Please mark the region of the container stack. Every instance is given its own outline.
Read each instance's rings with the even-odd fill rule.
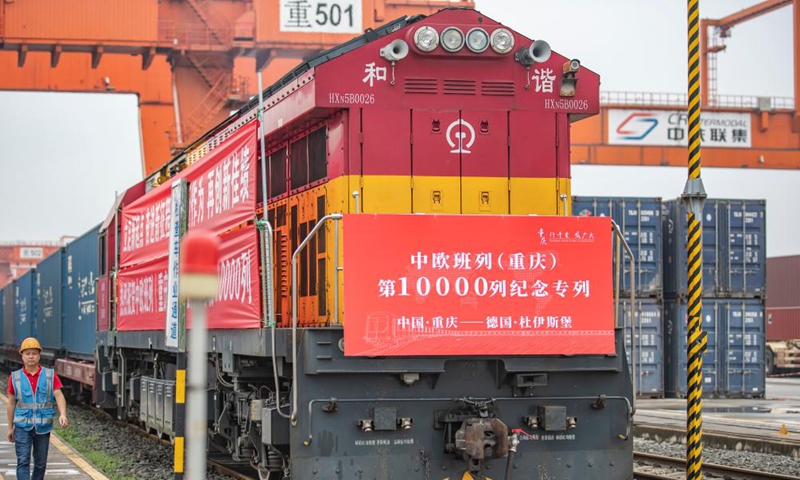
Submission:
[[[662,238],[661,199],[656,197],[632,198],[588,197],[573,197],[573,213],[582,216],[610,216],[620,228],[635,256],[634,283],[634,302],[633,309],[635,321],[634,337],[636,362],[635,369],[635,384],[637,395],[641,397],[655,398],[664,397],[663,326]],[[626,348],[628,364],[631,365],[631,313],[630,296],[631,288],[630,281],[631,261],[622,253],[618,280],[616,258],[613,266],[614,284],[620,286],[619,319],[624,322],[626,329]]]
[[[766,289],[765,201],[761,200],[730,200],[708,199],[704,205],[702,242],[703,294],[702,321],[703,329],[708,335],[708,346],[703,358],[703,396],[735,398],[764,396],[765,380],[764,360],[765,324],[764,298]],[[666,336],[664,346],[666,375],[665,388],[667,396],[685,397],[687,393],[687,364],[686,345],[687,323],[687,216],[685,204],[680,199],[664,202],[662,210],[664,253],[664,312]]]

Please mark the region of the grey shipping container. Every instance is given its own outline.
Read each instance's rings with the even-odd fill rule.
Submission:
[[[745,298],[765,295],[766,289],[766,241],[765,200],[746,200],[708,199],[703,210],[702,256],[703,270],[703,295],[710,297],[730,297]],[[687,256],[686,249],[687,233],[686,206],[679,200],[663,202],[664,276],[664,290],[666,297],[683,296],[687,294]]]
[[[97,317],[96,285],[99,266],[98,235],[99,226],[87,232],[67,245],[65,249],[65,299],[64,308],[66,320],[65,337],[65,349],[73,356],[93,358],[96,337]]]
[[[762,398],[765,391],[764,349],[765,335],[764,315],[765,309],[762,299],[703,298],[702,323],[703,329],[708,335],[708,346],[703,358],[703,396],[734,398],[749,397]],[[686,357],[687,309],[686,298],[665,301],[665,356],[666,371],[665,388],[667,396],[685,397],[687,393],[687,361]]]
[[[59,249],[46,258],[37,265],[36,272],[37,298],[37,310],[35,318],[35,330],[39,341],[43,348],[50,350],[59,350],[63,349],[62,319],[63,251]]]
[[[635,296],[660,296],[662,289],[662,253],[663,243],[661,237],[662,228],[661,211],[661,197],[616,197],[585,197],[577,196],[572,199],[572,211],[577,216],[609,216],[618,224],[634,254],[635,260]],[[622,292],[630,292],[630,261],[623,251],[620,284]],[[616,275],[616,265],[614,265],[614,275]]]
[[[634,330],[635,346],[635,355],[637,359],[635,375],[635,384],[637,395],[641,397],[659,398],[664,396],[663,327],[663,306],[660,299],[652,298],[635,298],[634,303],[634,317],[636,321]],[[625,323],[626,353],[629,365],[631,365],[630,299],[622,299],[619,304],[619,314]]]
[[[14,335],[15,313],[15,282],[11,282],[5,286],[2,293],[3,299],[3,330],[2,343],[5,345],[13,345],[15,339]]]
[[[36,269],[31,269],[15,281],[14,340],[13,345],[20,345],[23,340],[28,337],[36,336],[35,325],[34,321],[36,314]]]

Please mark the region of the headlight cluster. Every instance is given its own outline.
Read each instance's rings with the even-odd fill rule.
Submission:
[[[465,36],[461,29],[455,26],[447,27],[439,34],[435,28],[428,26],[423,26],[414,33],[414,41],[417,48],[424,52],[430,52],[436,49],[440,44],[445,51],[453,53],[457,52],[466,46],[471,52],[480,53],[491,47],[496,53],[505,54],[511,52],[514,46],[514,36],[510,31],[504,28],[496,29],[489,34],[485,29],[479,27],[470,29]]]

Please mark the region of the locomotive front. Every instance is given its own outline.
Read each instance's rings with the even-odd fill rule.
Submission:
[[[328,221],[309,258],[303,251],[294,305],[286,289],[283,325],[300,324],[292,389],[292,420],[286,428],[292,478],[437,479],[486,478],[545,479],[632,478],[631,387],[620,329],[613,328],[610,223],[568,217],[570,192],[569,123],[599,112],[599,77],[576,61],[551,52],[547,42],[531,40],[472,10],[447,10],[361,37],[365,44],[316,66],[307,95],[314,95],[316,108],[328,109],[325,180],[298,194],[278,198],[268,206],[281,231],[280,210],[296,208],[288,217],[310,215],[308,225],[295,234],[287,224],[292,252],[324,215],[344,214],[342,225]]]
[[[632,388],[621,331],[614,323],[611,277],[611,224],[608,219],[570,217],[570,123],[599,112],[599,75],[552,51],[545,41],[533,41],[473,10],[447,9],[428,17],[401,18],[309,60],[265,91],[263,116],[254,101],[197,141],[162,171],[162,183],[145,194],[142,184],[127,191],[100,230],[104,253],[100,289],[116,294],[99,300],[97,402],[166,435],[173,435],[173,390],[178,388],[178,341],[190,318],[172,295],[179,229],[209,228],[221,237],[220,292],[209,313],[209,449],[252,464],[268,480],[356,479],[395,480],[632,478]]]

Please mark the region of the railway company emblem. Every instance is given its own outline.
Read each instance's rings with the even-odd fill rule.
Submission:
[[[469,154],[472,152],[467,149],[472,146],[475,140],[475,131],[472,125],[466,121],[459,119],[451,123],[448,127],[446,133],[447,141],[451,148],[454,148],[449,153],[462,153]],[[463,125],[464,129],[456,129],[458,125]]]

